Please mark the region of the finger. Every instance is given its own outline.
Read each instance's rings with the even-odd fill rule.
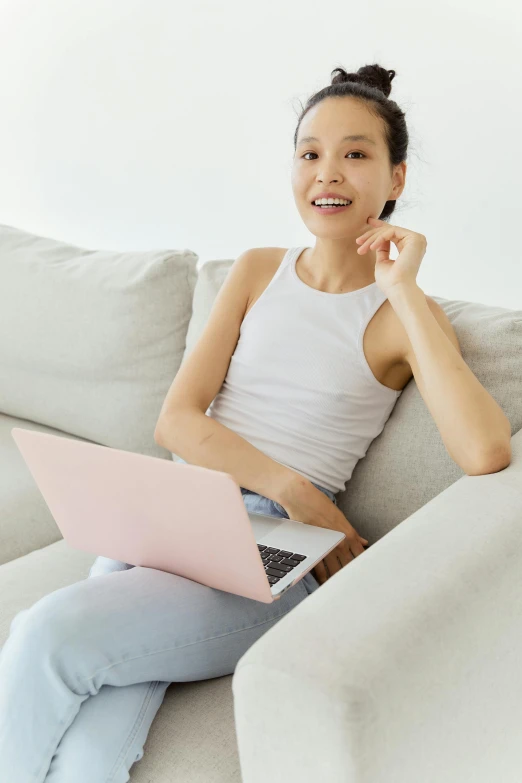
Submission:
[[[346,538],[338,545],[336,553],[340,553],[344,557],[351,557],[351,550],[352,546],[357,539],[352,536],[350,538]]]
[[[350,547],[352,545],[348,544],[343,547],[339,548],[339,552],[337,554],[340,556],[343,563],[345,565],[352,561],[354,557],[353,553]]]
[[[369,248],[369,249],[373,249],[381,247],[381,248],[386,245],[388,245],[389,247],[390,240],[383,237],[380,238],[370,243]]]
[[[364,548],[360,541],[359,537],[355,538],[351,537],[349,540],[345,538],[344,547],[340,551],[343,558],[349,561],[356,557],[364,552]]]
[[[327,575],[327,579],[334,575],[339,569],[338,556],[336,552],[331,552],[324,558],[323,562],[325,566]]]
[[[362,242],[371,236],[381,231],[391,229],[390,225],[386,223],[387,224],[382,224],[378,226],[373,226],[369,228],[358,237],[356,238],[356,242]]]
[[[335,552],[335,550],[329,554],[325,560],[329,573],[329,577],[341,570],[345,566],[347,565],[354,559],[350,551],[347,557],[340,553]]]
[[[362,234],[358,237],[357,236],[356,241],[357,243],[361,243],[366,240],[365,239],[371,235],[375,234],[376,230],[379,230],[375,228],[372,228]]]
[[[371,237],[370,235],[366,240],[358,249],[358,253],[363,253],[376,242],[382,240],[382,232],[386,230],[378,228],[377,233],[373,233]]]
[[[375,229],[375,228],[370,231],[366,232],[356,239],[356,242],[362,246],[370,240],[375,237],[378,232],[384,229]]]
[[[323,584],[327,579],[326,571],[324,565],[324,561],[319,561],[314,568],[313,571],[315,577],[320,584]]]
[[[390,242],[394,235],[393,232],[385,231],[383,233],[373,239],[369,246],[371,248],[378,244],[386,243]]]
[[[331,566],[332,557],[331,556],[331,552],[329,558],[330,559],[330,563],[328,562],[328,558],[323,559],[323,562],[326,574],[326,579],[330,578],[330,577],[335,571]]]
[[[374,243],[370,246],[370,250],[374,249],[377,254],[377,262],[382,263],[390,262],[393,259],[390,259],[390,248],[391,244],[390,240],[381,240],[376,243]]]

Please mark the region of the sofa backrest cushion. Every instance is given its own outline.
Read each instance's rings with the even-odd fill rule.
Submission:
[[[337,495],[338,506],[361,535],[372,543],[465,474],[449,455],[433,418],[412,378],[405,388],[382,432],[371,444],[365,457],[358,462],[344,492]],[[474,374],[501,407],[510,421],[513,435],[522,427],[522,311],[459,300],[449,300],[430,294],[444,309],[457,334],[464,359]],[[234,260],[207,261],[200,267],[194,295],[193,312],[188,331],[184,359],[193,348],[209,315],[215,298]]]
[[[182,361],[197,275],[198,256],[190,250],[112,251],[87,249],[10,226],[0,224],[0,412],[43,424],[102,445],[169,459],[172,453],[154,442],[154,432],[163,401]]]

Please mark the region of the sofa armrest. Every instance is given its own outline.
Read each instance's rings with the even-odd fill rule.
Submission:
[[[342,783],[492,782],[519,783],[522,766],[522,670],[522,430],[512,437],[512,464],[498,473],[476,476],[465,475],[393,529],[294,608],[247,650],[236,666],[232,684],[239,755],[244,783],[303,781],[327,780]]]

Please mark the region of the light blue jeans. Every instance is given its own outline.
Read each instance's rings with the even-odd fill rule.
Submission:
[[[320,585],[311,572],[276,601],[268,604],[215,589],[171,573],[100,557],[96,558],[87,578],[52,592],[13,617],[8,638],[0,653],[0,783],[124,783],[130,779],[129,769],[142,758],[149,729],[170,683],[201,680],[233,674],[237,663],[250,646]],[[257,493],[241,488],[247,510],[279,517],[289,517],[282,505]],[[336,504],[333,492],[314,484]]]

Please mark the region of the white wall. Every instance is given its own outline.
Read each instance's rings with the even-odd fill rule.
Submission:
[[[290,180],[294,134],[299,108],[313,92],[329,84],[331,71],[339,65],[350,71],[374,62],[397,72],[390,94],[406,112],[411,141],[407,185],[390,222],[425,234],[429,244],[417,281],[427,294],[522,308],[522,242],[519,234],[522,182],[521,42],[522,32],[520,4],[514,1],[440,0],[430,5],[407,1],[362,3],[297,1],[252,3],[150,0],[0,0],[0,222],[88,247],[112,249],[190,248],[200,255],[200,263],[215,258],[234,258],[247,247],[313,245],[314,238],[303,224],[294,203]]]

